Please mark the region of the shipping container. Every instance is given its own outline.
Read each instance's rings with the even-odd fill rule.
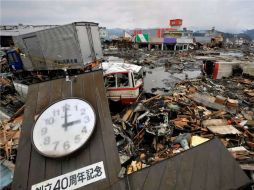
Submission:
[[[86,22],[76,22],[69,24],[26,34],[14,37],[14,42],[16,47],[20,49],[21,53],[21,58],[23,62],[23,66],[24,70],[30,71],[43,70],[55,70],[67,68],[72,69],[84,68],[88,65],[102,59],[103,57],[99,33],[98,23]]]

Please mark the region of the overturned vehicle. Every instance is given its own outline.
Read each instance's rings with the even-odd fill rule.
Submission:
[[[142,67],[137,65],[124,63],[110,62],[103,62],[102,65],[104,76],[105,85],[107,93],[107,97],[112,101],[119,102],[123,104],[129,104],[135,101],[138,97],[143,88],[143,72],[144,72]]]

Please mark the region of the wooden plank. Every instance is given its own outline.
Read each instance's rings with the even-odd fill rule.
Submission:
[[[28,89],[28,93],[24,115],[24,118],[21,131],[21,137],[19,141],[19,144],[17,156],[17,160],[15,166],[15,170],[12,188],[16,190],[21,189],[23,190],[27,189],[30,162],[31,146],[31,127],[33,123],[34,118],[33,117],[36,111],[36,102],[33,100],[37,100],[38,92],[38,85],[30,85]]]
[[[30,166],[29,175],[28,188],[30,189],[32,185],[33,185],[40,182],[44,179],[45,179],[45,157],[40,154],[33,148],[32,147],[31,155]],[[49,104],[50,100],[50,87],[51,83],[49,82],[42,82],[44,83],[36,84],[39,86],[38,93],[36,108],[36,113],[37,115],[41,113]],[[35,120],[36,119],[32,120],[35,121]]]
[[[107,168],[105,169],[108,170],[108,177],[110,184],[112,187],[112,189],[125,189],[125,185],[124,181],[117,183],[119,180],[121,180],[117,177],[119,172],[121,168],[119,156],[117,148],[114,134],[112,126],[113,126],[110,113],[108,102],[108,100],[106,96],[106,91],[104,86],[104,82],[102,72],[103,71],[93,72],[93,77],[94,85],[96,89],[96,98],[98,111],[100,122],[100,128],[102,139],[102,143],[104,147],[104,153],[106,161],[105,163],[104,163]],[[118,183],[118,186],[116,185],[112,186],[112,185]]]
[[[128,179],[129,189],[134,190],[139,190],[143,189],[144,184],[149,173],[149,168],[148,168],[141,170],[133,173],[128,176],[127,181]]]
[[[235,188],[234,173],[234,169],[233,160],[228,158],[227,152],[226,152],[221,148],[219,149],[221,153],[220,160],[220,166],[221,180],[223,179],[223,182],[220,183],[220,188],[218,188],[222,190],[227,189],[233,189],[234,186]],[[233,177],[232,175],[233,173]]]
[[[98,181],[93,187],[93,189],[107,189],[110,185],[109,171],[110,169],[106,166],[107,161],[106,159],[105,152],[103,144],[102,134],[101,129],[102,131],[102,125],[101,121],[102,117],[102,111],[103,111],[99,104],[97,102],[100,97],[97,93],[96,88],[95,86],[98,84],[96,84],[98,77],[97,75],[95,79],[94,76],[94,72],[86,76],[86,80],[84,81],[84,85],[86,89],[89,89],[90,93],[87,93],[85,97],[91,104],[95,110],[96,114],[97,121],[96,122],[96,127],[92,138],[97,140],[92,141],[90,144],[90,158],[91,163],[95,163],[101,161],[103,161],[105,168],[107,178],[101,181]]]
[[[177,177],[176,177],[181,164],[181,159],[178,159],[178,155],[167,160],[164,161],[167,162],[166,166],[163,172],[163,176],[162,176],[159,189],[164,190],[174,189],[176,185],[177,179]]]
[[[218,140],[218,145],[220,142],[221,146],[217,148],[220,148],[221,154],[220,160],[221,178],[220,188],[218,188],[222,190],[231,189],[237,189],[241,187],[242,185],[247,184],[248,184],[249,180],[249,178],[248,178],[240,167],[239,165],[229,152],[228,150],[227,152],[223,144]]]
[[[193,173],[193,168],[196,156],[195,155],[197,154],[198,150],[197,148],[193,148],[187,152],[183,153],[180,155],[178,155],[182,157],[181,163],[178,174],[177,179],[176,178],[177,182],[175,188],[175,189],[179,190],[184,189],[187,187],[190,187],[191,183],[192,175],[196,175],[194,174]]]
[[[46,159],[45,172],[45,179],[50,179],[57,176],[61,175],[61,160],[57,159],[48,158]],[[50,104],[51,104],[56,101],[62,98],[62,79],[59,79],[51,81],[50,96]]]
[[[72,95],[71,88],[72,90],[71,86],[71,82],[70,81],[66,81],[66,80],[64,77],[62,80],[62,98],[65,98],[73,96]]]
[[[90,157],[90,140],[87,144],[78,151],[71,155],[66,159],[63,161],[62,162],[62,167],[63,171],[67,172],[69,170],[75,170],[72,168],[78,169],[86,166],[92,164]],[[89,84],[93,81],[90,81],[86,78],[91,74],[84,74],[86,75],[82,75],[78,76],[74,81],[73,79],[73,88],[72,86],[73,91],[72,96],[75,97],[81,98],[87,100],[86,95],[90,93],[90,89],[86,86],[89,82]],[[88,190],[92,190],[95,184],[91,184],[84,187],[82,187]],[[86,89],[88,91],[89,89],[89,93],[85,93]]]
[[[161,163],[158,163],[154,165],[151,167],[149,167],[149,172],[142,189],[147,190],[151,190],[158,189],[160,185],[161,181],[161,176],[162,178],[163,172],[165,170],[162,170],[166,167],[167,163],[167,162],[162,161]]]
[[[196,148],[199,148],[195,155],[195,160],[194,160],[192,176],[191,181],[190,190],[202,190],[205,188],[206,182],[207,179],[209,174],[207,169],[208,167],[209,162],[208,159],[208,153],[207,149],[208,147],[200,145],[200,146]],[[191,149],[189,153],[193,153],[191,151]],[[190,154],[190,156],[192,155],[194,154]],[[205,145],[204,143],[203,145]]]
[[[204,189],[219,189],[220,185],[221,181],[222,183],[221,176],[221,172],[220,170],[222,169],[220,163],[221,155],[221,151],[216,146],[216,142],[214,141],[212,141],[213,146],[209,146],[208,154],[208,158],[209,162],[207,170],[209,171],[209,175],[206,182],[206,188]]]
[[[61,173],[64,174],[72,171],[76,169],[76,157],[77,151],[74,156],[74,154],[72,154],[61,159],[62,169]],[[62,96],[63,100],[65,98],[72,97],[73,93],[73,85],[74,87],[76,83],[74,83],[70,81],[66,81],[66,79],[62,79]]]
[[[75,97],[79,97],[85,99],[86,94],[89,93],[89,89],[84,87],[87,87],[84,84],[84,83],[86,79],[85,75],[79,75],[74,82],[75,84],[73,90],[73,96]],[[90,162],[91,164],[90,157],[90,141],[88,141],[84,147],[83,146],[81,151],[83,151],[83,149],[86,149],[86,152],[84,153],[80,153],[79,156],[76,157],[76,167],[79,168],[89,165]]]

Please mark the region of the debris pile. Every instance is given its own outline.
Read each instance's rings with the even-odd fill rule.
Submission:
[[[17,150],[19,141],[20,133],[23,120],[23,116],[24,108],[26,106],[22,106],[10,119],[6,119],[1,121],[0,126],[0,149],[1,151],[0,160],[7,160],[12,162],[15,163],[16,158],[17,154]]]
[[[164,93],[158,95],[147,93],[142,93],[137,102],[123,110],[120,114],[116,114],[112,116],[114,129],[121,163],[123,167],[119,175],[121,177],[153,164],[195,146],[205,142],[217,136],[241,164],[244,169],[253,170],[254,166],[254,104],[253,81],[239,77],[235,77],[230,79],[224,79],[213,81],[209,79],[203,79],[187,80],[176,84],[175,88]]]
[[[9,79],[11,77],[1,76],[0,79],[0,111],[2,111],[1,116],[4,112],[8,119],[8,116],[12,116],[16,111],[24,105],[24,103],[20,100],[19,96],[16,91],[12,81],[13,80]],[[0,118],[1,120],[1,117]]]

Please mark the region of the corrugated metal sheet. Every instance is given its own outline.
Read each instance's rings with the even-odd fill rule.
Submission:
[[[176,38],[164,38],[164,44],[175,44],[177,42]]]
[[[92,53],[90,45],[90,43],[86,43],[89,41],[89,37],[87,32],[87,28],[83,26],[76,26],[77,34],[79,42],[80,48],[80,49],[82,56],[83,62],[91,62],[92,58]]]
[[[91,30],[92,38],[93,46],[95,53],[96,60],[97,59],[102,59],[103,57],[103,55],[101,45],[101,41],[99,35],[100,37],[99,33],[99,29],[98,26],[91,26]]]
[[[41,45],[37,36],[38,35],[34,35],[26,38],[24,38],[23,37],[24,43],[29,53],[28,55],[31,61],[32,61],[33,67],[35,67],[39,69],[45,69],[46,71],[47,67],[46,64],[42,50]]]
[[[66,25],[54,28],[49,30],[39,31],[38,34],[43,52],[44,56],[45,56],[47,65],[49,69],[52,68],[60,66],[60,64],[68,64],[68,65],[76,63],[81,64],[83,63],[80,50],[79,43],[76,38],[75,29],[72,24],[68,24],[70,25]]]

